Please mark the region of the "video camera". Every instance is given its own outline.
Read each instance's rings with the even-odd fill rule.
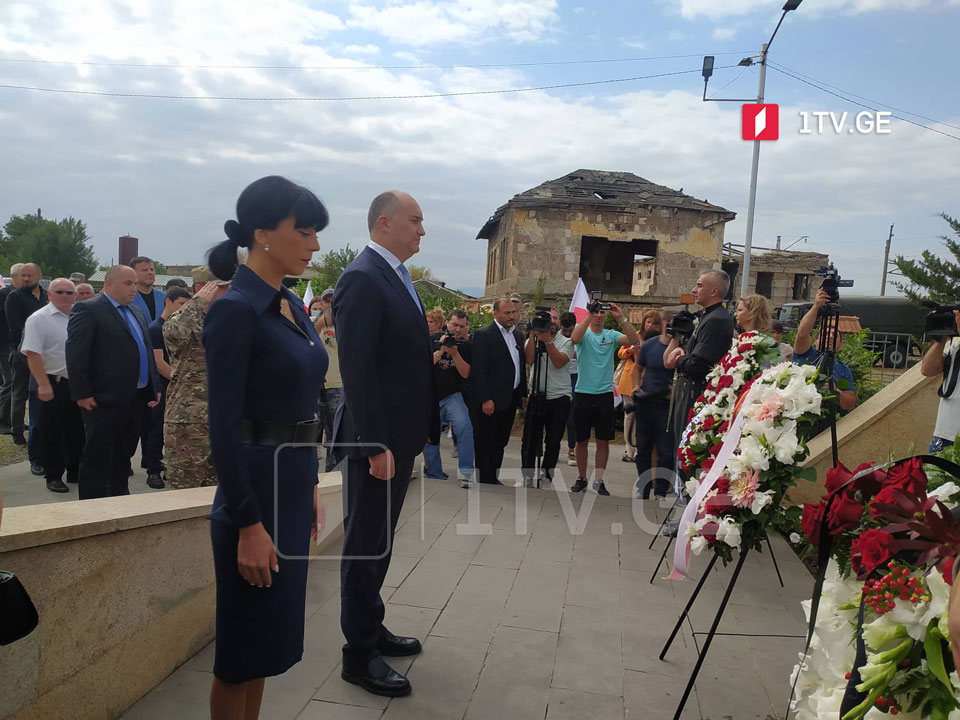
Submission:
[[[921,303],[925,307],[930,308],[931,312],[925,317],[925,334],[929,337],[937,338],[957,336],[956,320],[953,312],[960,309],[960,305],[941,305],[927,299]]]
[[[667,323],[666,330],[666,334],[671,337],[677,337],[682,346],[688,338],[692,335],[696,327],[696,314],[685,308],[677,312]]]
[[[447,325],[443,325],[440,331],[438,338],[433,341],[433,350],[435,351],[444,348],[452,348],[464,344],[469,341],[456,339],[448,329]]]
[[[839,272],[832,263],[822,267],[815,271],[815,274],[823,278],[822,288],[829,294],[829,303],[835,305],[839,305],[839,295],[838,288],[842,287],[846,288],[854,286],[854,281],[841,279]]]
[[[541,332],[539,333],[551,332],[552,326],[551,308],[543,306],[537,306],[534,311],[529,323],[529,330],[532,332]]]
[[[586,308],[588,312],[593,313],[610,310],[610,303],[602,303],[602,292],[598,291],[591,292],[592,301]]]

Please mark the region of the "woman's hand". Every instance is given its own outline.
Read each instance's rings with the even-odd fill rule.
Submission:
[[[311,539],[316,541],[326,528],[326,514],[324,502],[319,498],[318,488],[314,487],[314,516],[311,528]]]
[[[270,587],[272,583],[272,572],[279,572],[276,554],[273,541],[261,522],[257,523],[240,529],[238,547],[238,568],[241,575],[249,584],[258,587]]]

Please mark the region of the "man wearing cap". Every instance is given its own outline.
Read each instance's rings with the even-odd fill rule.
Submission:
[[[329,361],[324,387],[324,395],[321,400],[320,411],[320,417],[323,428],[328,441],[332,440],[333,434],[333,419],[340,403],[342,392],[342,381],[339,367],[338,350],[332,308],[334,288],[327,288],[320,296],[321,313],[315,321],[315,326],[327,352]],[[330,473],[337,465],[329,448],[326,452],[325,470]]]
[[[167,451],[167,483],[174,489],[192,488],[216,484],[216,473],[211,462],[207,420],[207,384],[205,355],[201,339],[204,318],[210,305],[228,291],[229,283],[215,278],[207,266],[199,266],[191,272],[195,295],[165,322],[162,329],[170,371],[164,419],[163,441]]]

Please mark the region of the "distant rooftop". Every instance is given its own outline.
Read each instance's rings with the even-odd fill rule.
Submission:
[[[508,208],[527,209],[540,209],[584,207],[600,210],[615,211],[634,211],[642,206],[665,207],[696,211],[721,213],[727,215],[727,220],[732,220],[737,214],[724,208],[684,194],[683,189],[677,190],[654,183],[632,173],[579,169],[564,176],[547,182],[516,195],[494,213],[478,233],[477,239],[489,239],[495,232],[500,220]]]

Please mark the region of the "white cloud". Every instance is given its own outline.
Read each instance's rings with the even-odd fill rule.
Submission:
[[[357,55],[372,56],[380,54],[381,51],[378,45],[370,44],[366,44],[364,45],[348,45],[343,49],[344,53],[351,55]]]
[[[689,19],[703,17],[715,19],[728,16],[744,15],[758,11],[769,12],[774,8],[782,7],[782,0],[724,0],[720,3],[713,0],[666,0],[678,10],[682,16]],[[853,14],[881,10],[914,10],[926,7],[940,7],[950,4],[956,4],[959,0],[819,0],[802,5],[801,11],[805,14],[817,15],[830,11],[838,11]]]
[[[619,39],[621,44],[628,47],[636,49],[645,49],[649,46],[638,36],[632,37],[624,37]]]
[[[448,2],[429,0],[416,0],[412,2],[391,2],[383,6],[357,5],[351,7],[350,26],[377,32],[397,44],[416,46],[444,43],[477,43],[489,40],[501,40],[504,36],[516,42],[530,42],[543,40],[557,20],[557,0],[452,0]]]
[[[718,27],[713,30],[712,35],[713,38],[719,40],[726,40],[732,38],[736,34],[736,30],[732,28],[728,27]]]

